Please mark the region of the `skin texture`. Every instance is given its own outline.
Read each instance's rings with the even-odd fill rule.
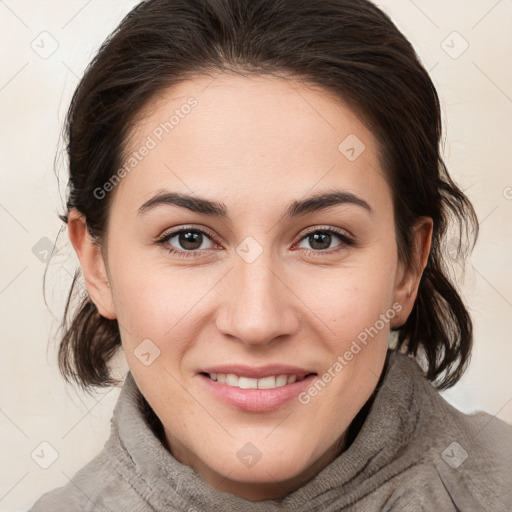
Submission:
[[[402,325],[410,313],[430,247],[432,219],[420,218],[414,233],[415,266],[406,269],[398,260],[391,191],[378,158],[377,140],[346,104],[323,91],[285,78],[221,75],[212,81],[211,77],[196,77],[154,98],[135,126],[125,149],[127,157],[142,146],[156,127],[193,96],[198,103],[114,188],[105,246],[101,247],[90,242],[82,215],[72,210],[69,220],[69,235],[82,267],[88,291],[103,317],[119,320],[124,354],[136,383],[164,425],[168,447],[178,460],[197,469],[211,486],[253,500],[281,497],[310,480],[339,454],[347,427],[375,388],[385,360],[390,327]],[[261,366],[273,363],[296,365],[324,374],[365,329],[375,325],[381,314],[393,309],[393,303],[401,309],[307,405],[295,399],[275,411],[261,413],[247,412],[228,406],[209,393],[196,373],[203,366],[227,363]],[[137,216],[139,207],[161,189],[208,198],[226,205],[228,219],[217,218],[165,204]],[[289,220],[282,217],[290,202],[333,190],[349,191],[368,202],[373,213],[353,204],[338,205]],[[191,258],[169,253],[154,241],[171,229],[190,226],[207,231]],[[321,246],[305,235],[333,227],[356,239],[356,245],[347,245],[335,235]],[[337,147],[352,133],[366,146],[358,158],[351,162]],[[133,353],[143,339],[150,339],[161,354],[147,367]],[[247,237],[253,237],[262,253],[250,264],[235,251]],[[248,468],[236,455],[249,441],[263,454],[257,463]],[[187,251],[176,236],[165,243],[183,254]]]

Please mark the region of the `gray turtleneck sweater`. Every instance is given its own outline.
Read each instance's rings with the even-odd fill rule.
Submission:
[[[213,488],[194,470],[176,460],[161,441],[154,422],[148,417],[147,406],[130,372],[127,376],[111,419],[111,434],[102,451],[76,474],[71,482],[42,496],[29,512],[200,512],[207,511],[230,512],[316,511],[327,512],[405,511],[462,512],[512,512],[512,426],[486,413],[465,415],[447,403],[425,378],[417,364],[411,357],[392,352],[365,418],[348,448],[304,486],[278,500],[251,501]]]

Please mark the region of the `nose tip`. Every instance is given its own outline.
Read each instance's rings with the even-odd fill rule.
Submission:
[[[296,332],[299,325],[301,316],[294,306],[293,301],[294,296],[284,283],[284,279],[261,260],[258,264],[243,264],[232,273],[230,282],[225,285],[229,287],[227,293],[229,298],[218,313],[216,324],[219,331],[225,335],[236,338],[248,346],[255,347],[266,345],[281,337],[288,336]]]

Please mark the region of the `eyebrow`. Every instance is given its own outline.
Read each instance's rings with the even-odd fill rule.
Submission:
[[[228,210],[224,204],[204,198],[178,193],[159,190],[156,195],[144,203],[138,210],[137,215],[141,215],[161,205],[172,205],[184,208],[197,213],[219,218],[224,219],[228,218]],[[293,201],[286,210],[284,216],[286,218],[293,218],[339,205],[354,205],[362,208],[370,214],[374,213],[368,202],[352,193],[347,191],[337,191],[333,191],[314,195],[304,199]]]

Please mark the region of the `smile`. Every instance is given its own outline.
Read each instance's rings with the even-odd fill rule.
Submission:
[[[240,411],[255,413],[269,412],[294,403],[299,406],[297,398],[299,394],[309,387],[317,376],[317,373],[308,373],[301,376],[293,375],[269,375],[259,378],[248,377],[215,372],[202,372],[197,375],[202,383],[206,392],[226,405]]]
[[[233,374],[215,373],[204,373],[212,380],[220,383],[224,383],[228,386],[243,389],[272,389],[284,386],[304,379],[305,377],[294,375],[275,375],[262,378],[252,378]]]

